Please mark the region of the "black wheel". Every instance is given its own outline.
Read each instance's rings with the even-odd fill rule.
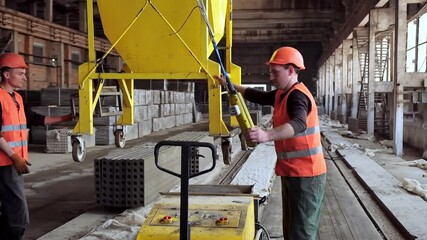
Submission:
[[[72,156],[74,161],[76,162],[80,162],[84,161],[86,154],[85,144],[81,145],[79,141],[75,141],[72,145]]]
[[[123,148],[125,145],[126,141],[125,139],[123,130],[119,129],[114,132],[115,138],[115,143],[116,147],[121,148]]]
[[[229,165],[231,162],[232,150],[231,146],[231,142],[227,139],[223,139],[222,142],[221,146],[223,157],[224,164]]]

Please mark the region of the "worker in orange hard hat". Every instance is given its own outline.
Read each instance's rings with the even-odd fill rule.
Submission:
[[[22,239],[29,222],[29,217],[26,199],[24,193],[24,187],[22,175],[29,173],[28,148],[28,131],[25,111],[22,96],[14,90],[22,87],[27,80],[26,75],[26,70],[28,66],[20,55],[13,53],[7,53],[0,56],[0,71],[1,75],[0,90],[0,192],[0,201],[1,205],[0,212],[0,239]],[[73,115],[69,114],[64,116],[47,117],[33,113],[30,116],[32,125],[41,125],[72,120]]]
[[[272,91],[263,91],[234,84],[235,88],[249,101],[263,105],[274,106],[273,119],[273,129],[265,130],[258,127],[250,128],[249,135],[251,141],[260,143],[274,141],[277,158],[275,170],[276,175],[281,177],[282,188],[283,222],[283,232],[285,240],[302,240],[306,239],[315,240],[320,220],[320,216],[326,181],[326,166],[323,154],[316,103],[311,93],[302,82],[298,82],[298,72],[305,69],[303,57],[297,49],[288,46],[277,49],[266,63],[269,67],[270,75],[270,80],[276,89]],[[214,76],[222,85],[226,85],[226,81],[224,77]]]

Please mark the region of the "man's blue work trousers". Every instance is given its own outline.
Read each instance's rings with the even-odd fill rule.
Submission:
[[[0,239],[14,240],[18,240],[22,239],[26,229],[29,224],[29,216],[26,198],[24,192],[24,186],[23,177],[18,174],[13,166],[0,166],[0,201],[1,205],[0,210]]]
[[[282,189],[283,222],[284,240],[317,240],[317,231],[319,226],[320,220],[321,209],[324,196],[326,181],[326,174],[313,177],[281,177]]]

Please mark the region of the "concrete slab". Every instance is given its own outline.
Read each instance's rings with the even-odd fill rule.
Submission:
[[[45,240],[64,239],[62,240],[74,239],[82,237],[93,230],[94,226],[98,226],[100,225],[109,219],[113,218],[117,214],[106,211],[98,210],[91,210],[75,218],[63,225],[59,228],[55,229],[41,237],[37,240]]]
[[[401,182],[370,158],[366,156],[363,152],[357,149],[338,149],[337,152],[349,166],[353,168],[355,173],[365,185],[371,190],[373,195],[394,220],[397,224],[401,226],[403,231],[406,231],[407,237],[414,238],[414,237],[421,238],[427,236],[427,228],[425,228],[425,217],[427,214],[426,202],[418,196],[410,194],[400,187]],[[353,144],[334,131],[326,131],[322,134],[332,143],[339,143],[351,146]]]

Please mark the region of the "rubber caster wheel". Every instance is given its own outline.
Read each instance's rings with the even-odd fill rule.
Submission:
[[[123,148],[125,145],[126,141],[125,139],[123,130],[119,129],[114,132],[115,139],[115,143],[116,147],[121,148]]]
[[[80,162],[84,161],[86,154],[86,149],[84,143],[82,144],[78,141],[77,141],[72,144],[72,156],[74,161],[76,162]]]
[[[231,162],[232,151],[231,142],[227,139],[226,139],[222,141],[221,148],[222,151],[224,164],[229,165]]]

